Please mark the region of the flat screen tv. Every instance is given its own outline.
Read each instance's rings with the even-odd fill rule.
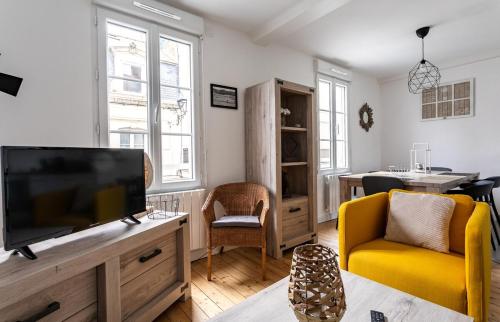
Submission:
[[[27,246],[33,243],[66,235],[116,220],[129,218],[136,223],[141,223],[131,216],[146,210],[144,175],[144,159],[142,150],[120,149],[40,147],[22,147],[2,146],[1,157],[3,201],[3,230],[5,250],[13,249],[31,259],[37,258]]]

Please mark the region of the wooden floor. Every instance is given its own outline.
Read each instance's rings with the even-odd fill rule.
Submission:
[[[192,298],[185,302],[176,302],[156,320],[163,322],[204,321],[233,306],[243,301],[248,297],[278,281],[289,274],[292,251],[287,252],[283,258],[279,260],[268,257],[268,280],[260,281],[260,254],[257,249],[245,248],[238,248],[227,252],[220,256],[213,256],[214,268],[212,282],[206,281],[206,259],[202,259],[192,263]],[[490,308],[490,321],[500,322],[500,264],[494,264],[492,272],[492,282]],[[338,250],[338,237],[334,220],[319,225],[319,243],[326,245]]]

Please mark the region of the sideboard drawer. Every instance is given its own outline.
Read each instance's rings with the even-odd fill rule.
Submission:
[[[166,259],[129,282],[121,286],[121,298],[122,320],[126,319],[134,312],[170,286],[179,280],[177,269],[177,258],[175,256]]]
[[[1,321],[23,321],[38,315],[37,321],[62,321],[77,316],[79,312],[87,310],[87,317],[96,317],[97,287],[96,270],[92,269],[88,271],[54,285],[40,292],[30,296],[17,303],[11,305],[1,310],[0,315]],[[91,321],[96,319],[86,318]]]
[[[164,237],[142,245],[120,256],[120,272],[121,284],[122,286],[166,259],[176,256],[176,233],[172,231],[172,233]]]

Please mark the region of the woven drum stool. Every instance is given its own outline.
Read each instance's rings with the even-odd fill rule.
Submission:
[[[336,321],[340,321],[345,311],[346,307],[344,289],[340,274],[340,270],[336,259],[337,255],[332,249],[318,244],[310,244],[296,247],[293,254],[288,292],[289,302],[298,320],[303,322]]]

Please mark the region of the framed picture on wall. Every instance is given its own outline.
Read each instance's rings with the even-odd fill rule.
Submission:
[[[467,79],[464,80],[441,84],[437,88],[433,88],[423,91],[421,95],[421,120],[434,120],[451,118],[470,117],[474,116],[474,79]]]
[[[237,88],[220,85],[214,84],[210,84],[211,102],[211,106],[214,107],[233,109],[238,109],[238,99]]]

